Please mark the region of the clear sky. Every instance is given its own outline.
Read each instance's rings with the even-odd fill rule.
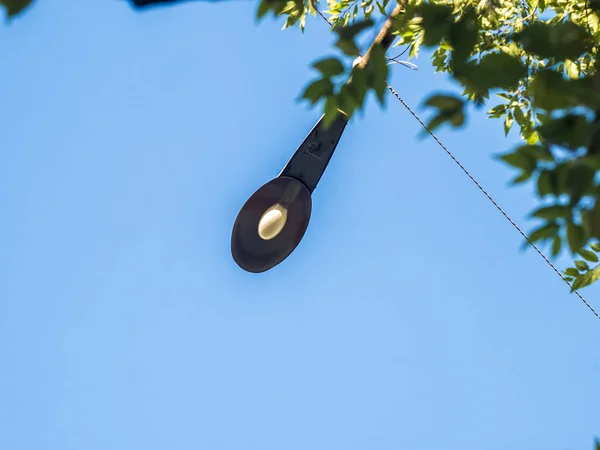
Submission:
[[[269,19],[258,26],[254,20],[255,2],[195,3],[137,13],[123,2],[106,0],[40,1],[19,19],[0,27],[0,450],[592,450],[594,437],[600,435],[600,324],[533,251],[520,252],[521,238],[432,140],[418,140],[419,126],[391,96],[383,110],[372,100],[362,117],[352,120],[313,198],[313,215],[306,236],[290,258],[270,272],[255,276],[241,271],[230,257],[230,231],[239,208],[253,191],[278,173],[320,115],[295,99],[313,75],[309,63],[331,52],[332,38],[323,22],[312,20],[304,37],[297,30],[280,32],[281,22]],[[525,217],[535,203],[530,188],[508,188],[510,170],[491,158],[515,141],[504,138],[500,121],[487,121],[482,111],[461,132],[443,131],[441,137],[519,223],[532,227]],[[454,88],[432,72],[423,56],[418,72],[395,66],[391,83],[416,109],[431,90]],[[600,309],[599,286],[582,291]]]

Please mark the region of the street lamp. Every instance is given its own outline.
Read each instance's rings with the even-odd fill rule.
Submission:
[[[277,265],[290,255],[300,242],[308,226],[312,204],[311,196],[326,168],[348,122],[346,115],[340,112],[336,120],[328,127],[324,126],[322,116],[278,176],[262,186],[248,199],[239,212],[233,227],[231,242],[231,250],[233,258],[240,267],[248,272],[259,273],[266,271]]]
[[[237,264],[244,270],[255,273],[267,271],[287,258],[300,242],[308,225],[312,206],[311,195],[325,170],[348,122],[348,116],[339,110],[340,114],[330,126],[324,127],[323,116],[300,146],[278,177],[265,184],[252,195],[243,206],[237,217],[232,231],[231,246],[232,255]],[[395,40],[393,21],[402,11],[404,3],[398,3],[385,22],[366,53],[355,61],[356,70],[363,70],[367,67],[375,48],[380,47],[385,53]]]

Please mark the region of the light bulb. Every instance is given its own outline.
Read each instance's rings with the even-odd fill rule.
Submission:
[[[288,209],[279,203],[277,203],[265,211],[260,220],[258,226],[258,235],[264,240],[270,240],[277,236],[285,226],[287,218]]]

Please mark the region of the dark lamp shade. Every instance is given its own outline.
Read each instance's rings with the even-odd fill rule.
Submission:
[[[233,258],[240,267],[248,272],[259,273],[269,270],[287,258],[300,242],[308,226],[312,205],[310,192],[302,182],[290,177],[281,176],[270,181],[257,190],[245,203],[238,214],[233,228],[231,240],[231,250]],[[296,197],[287,206],[287,218],[284,226],[280,233],[270,240],[263,240],[258,233],[259,222],[264,213],[275,204],[280,203],[289,191],[297,192]]]

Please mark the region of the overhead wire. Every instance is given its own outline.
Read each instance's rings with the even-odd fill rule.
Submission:
[[[457,165],[505,218],[518,232],[526,241],[542,258],[565,283],[573,290],[573,286],[560,271],[522,229],[508,214],[458,159],[440,140],[426,124],[420,118],[400,95],[394,90],[392,86],[386,83],[386,87],[391,93],[407,110],[412,116]],[[573,291],[585,306],[594,314],[596,318],[600,319],[600,315],[578,290]],[[333,26],[332,22],[317,8],[316,10],[322,19],[330,25],[328,26]]]

